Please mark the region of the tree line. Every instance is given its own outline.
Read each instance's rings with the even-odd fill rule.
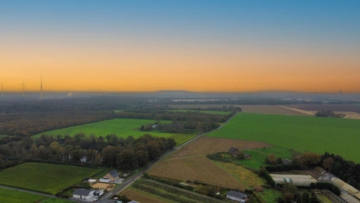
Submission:
[[[171,149],[176,145],[176,141],[172,138],[156,137],[146,134],[136,139],[131,136],[125,138],[119,138],[115,135],[110,135],[103,138],[101,136],[97,138],[93,136],[88,137],[82,134],[78,134],[73,137],[68,136],[62,137],[61,136],[55,137],[44,135],[34,141],[29,137],[25,137],[19,142],[0,146],[0,169],[6,168],[26,161],[40,161],[61,163],[80,164],[94,166],[101,166],[114,167],[125,170],[131,170],[146,165],[148,162],[157,158],[167,150]]]
[[[327,152],[325,152],[325,153],[321,158],[321,166],[326,170],[330,172],[336,176],[359,190],[360,190],[360,164],[355,164],[355,162],[346,160],[340,156],[338,155],[331,154]]]

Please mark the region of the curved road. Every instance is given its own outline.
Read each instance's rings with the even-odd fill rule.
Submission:
[[[169,150],[164,154],[158,158],[158,160],[153,161],[149,163],[146,167],[142,169],[135,174],[129,178],[118,187],[115,188],[111,191],[103,196],[99,201],[100,203],[104,203],[114,195],[117,194],[125,189],[143,175],[143,173],[144,173],[150,169],[157,163],[168,156],[175,152],[184,146],[192,142],[200,137],[209,133],[212,132],[216,131],[220,129],[232,119],[237,113],[236,113],[224,123],[216,129],[212,131],[197,135],[197,136],[182,144],[176,147],[171,150]]]
[[[236,113],[218,128],[212,131],[198,135],[184,143],[170,150],[169,150],[158,158],[158,159],[151,162],[145,167],[127,179],[120,185],[119,185],[111,191],[107,193],[98,200],[98,202],[103,203],[104,203],[114,195],[117,194],[128,187],[130,185],[139,178],[147,171],[153,167],[154,165],[160,161],[178,150],[184,146],[192,142],[202,136],[208,133],[216,131],[220,129],[234,117],[237,113]],[[33,194],[40,195],[46,197],[56,198],[59,199],[64,199],[57,197],[57,196],[29,190],[16,188],[7,186],[0,185],[0,188],[2,188],[14,190]],[[76,202],[87,202],[85,201],[71,199],[67,199],[65,200]]]

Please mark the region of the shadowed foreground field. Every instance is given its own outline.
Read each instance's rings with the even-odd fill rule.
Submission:
[[[50,198],[38,195],[22,192],[8,189],[0,188],[0,202],[5,203],[68,203],[72,202],[64,199],[62,199]]]
[[[207,136],[213,137],[237,139],[264,142],[286,148],[291,148],[301,152],[310,151],[322,154],[326,151],[331,153],[338,154],[345,158],[360,163],[360,158],[358,155],[360,151],[358,144],[360,143],[360,120],[356,120],[332,118],[324,118],[300,116],[267,115],[259,114],[239,113],[221,129],[207,134]]]
[[[153,203],[164,203],[169,202],[164,200],[163,200],[158,197],[154,195],[152,195],[143,191],[140,191],[136,189],[132,188],[127,188],[123,193],[122,191],[121,195],[126,195],[127,198],[140,202]]]
[[[58,192],[62,189],[77,183],[81,181],[85,178],[90,176],[102,170],[83,167],[72,166],[56,164],[34,163],[23,163],[25,164],[18,165],[14,167],[8,168],[0,171],[0,184],[10,186],[33,190],[52,194],[56,194]]]

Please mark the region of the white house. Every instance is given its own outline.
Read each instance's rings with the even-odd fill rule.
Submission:
[[[96,179],[88,179],[88,182],[91,183],[95,183],[96,181]]]
[[[100,178],[99,181],[105,183],[109,183],[110,181],[110,179],[108,178]]]
[[[73,194],[73,198],[82,199],[88,200],[89,199],[94,195],[94,191],[92,190],[84,189],[80,188],[82,189],[76,189]]]
[[[247,195],[243,193],[234,191],[229,191],[226,196],[227,199],[229,199],[240,202],[241,203],[245,203],[246,201]]]

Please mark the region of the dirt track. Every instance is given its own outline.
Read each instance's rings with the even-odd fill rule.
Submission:
[[[230,147],[235,147],[239,149],[240,150],[252,149],[257,148],[267,147],[272,146],[266,143],[250,141],[239,140],[219,138],[205,137],[200,137],[199,139],[183,147],[170,157],[167,159],[178,157],[182,157],[196,155],[204,155],[219,152],[228,151]]]
[[[230,105],[231,106],[239,107],[241,108],[243,112],[250,113],[272,114],[287,115],[292,115],[305,116],[308,114],[281,107],[283,106],[273,105]],[[179,108],[183,109],[192,108],[204,108],[204,109],[208,108],[212,108],[216,107],[221,108],[225,106],[229,107],[229,104],[193,104],[185,105],[187,104],[182,104],[180,105],[168,105],[172,108]]]

